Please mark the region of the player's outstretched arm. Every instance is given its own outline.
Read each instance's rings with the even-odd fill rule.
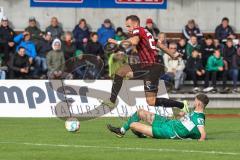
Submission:
[[[138,36],[134,36],[128,39],[124,40],[123,41],[127,41],[131,43],[131,44],[135,46],[138,45],[138,44],[140,40]],[[120,44],[122,41],[117,41],[111,38],[109,38],[108,41],[109,43],[116,44]]]
[[[198,129],[201,134],[201,136],[199,140],[197,141],[202,141],[206,140],[206,132],[204,126],[198,126]]]

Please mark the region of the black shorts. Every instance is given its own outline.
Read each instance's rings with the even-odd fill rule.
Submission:
[[[157,93],[158,92],[158,88],[159,80],[162,74],[164,74],[164,66],[160,64],[156,63],[149,65],[151,64],[146,65],[140,64],[131,64],[129,65],[133,72],[133,79],[140,79],[144,80],[144,88],[145,92],[153,92]]]

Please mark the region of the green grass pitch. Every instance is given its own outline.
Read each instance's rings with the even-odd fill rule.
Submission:
[[[118,138],[106,130],[106,124],[109,123],[116,125],[122,124],[123,120],[116,118],[102,118],[86,121],[81,121],[81,128],[79,133],[70,133],[65,130],[64,125],[64,121],[56,118],[49,119],[45,118],[0,118],[0,160],[76,160],[80,159],[87,160],[95,159],[112,160],[126,160],[130,159],[133,160],[137,159],[150,160],[155,159],[182,160],[201,160],[205,159],[210,160],[223,160],[227,159],[236,160],[240,159],[240,118],[207,119],[206,125],[208,136],[208,140],[204,142],[198,142],[195,140],[158,140],[149,138],[145,139],[138,139],[130,132],[123,138]],[[217,110],[216,113],[240,113],[240,110]],[[214,113],[214,110],[209,110],[209,113]]]

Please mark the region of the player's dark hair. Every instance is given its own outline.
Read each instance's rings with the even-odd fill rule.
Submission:
[[[140,25],[140,20],[138,16],[134,15],[131,15],[126,17],[126,21],[130,19],[131,20],[135,22],[138,22]]]
[[[198,94],[196,97],[197,99],[203,103],[204,107],[204,108],[208,105],[209,101],[209,99],[207,95],[203,94]]]

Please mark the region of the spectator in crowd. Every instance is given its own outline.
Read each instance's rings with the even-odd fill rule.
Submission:
[[[180,38],[177,45],[177,52],[181,53],[183,59],[186,60],[187,59],[186,48],[186,42],[185,38]]]
[[[233,55],[232,61],[230,62],[232,62],[231,69],[231,73],[233,81],[233,91],[234,93],[238,92],[237,85],[238,78],[239,74],[240,64],[240,47],[237,51],[237,54]]]
[[[30,66],[29,58],[26,54],[26,49],[24,47],[20,46],[19,48],[18,46],[17,54],[13,54],[9,63],[9,78],[12,79],[23,79],[28,78],[29,74]]]
[[[228,77],[228,75],[231,75],[232,78],[235,78],[233,74],[234,74],[232,68],[232,64],[233,56],[237,54],[237,52],[236,48],[235,48],[233,43],[233,39],[229,38],[228,37],[226,44],[223,49],[223,56],[224,66],[223,79],[223,83],[226,84],[226,81]],[[224,87],[222,92],[224,93],[229,91],[229,88],[226,88],[224,84],[223,88]]]
[[[52,36],[53,39],[57,39],[56,38],[60,39],[63,34],[63,30],[58,21],[57,17],[52,17],[51,21],[51,25],[47,27],[45,32],[50,32]]]
[[[52,49],[47,55],[48,74],[48,78],[52,79],[56,79],[61,78],[64,72],[65,60],[63,51],[61,49],[61,41],[59,39],[55,39],[52,44]]]
[[[232,28],[229,24],[229,19],[226,17],[225,16],[222,20],[221,24],[220,25],[216,27],[215,32],[215,37],[221,42],[226,39],[229,38],[230,38],[234,39],[235,37],[235,35],[233,34],[235,34]]]
[[[222,73],[223,73],[224,69],[224,66],[223,57],[222,57],[219,49],[217,49],[212,56],[209,57],[207,63],[206,67],[205,82],[205,89],[202,91],[207,92],[211,92],[209,91],[217,92],[216,86],[217,74]],[[212,85],[213,86],[209,87],[209,79],[211,75],[212,81]],[[225,87],[225,84],[223,84],[223,87]]]
[[[85,19],[81,19],[79,22],[79,24],[75,26],[74,30],[73,31],[73,35],[76,42],[76,49],[78,50],[85,51],[85,43],[86,45],[90,37],[90,33],[89,29],[87,25],[87,23]]]
[[[237,51],[235,47],[233,45],[233,40],[229,38],[228,37],[226,44],[223,49],[223,53],[224,67],[226,72],[230,67],[232,62],[233,55],[234,56],[237,52]]]
[[[98,34],[95,32],[93,32],[90,37],[91,37],[91,38],[86,47],[86,51],[85,53],[87,54],[96,56],[97,60],[96,64],[95,64],[96,66],[94,72],[102,72],[97,75],[102,76],[103,72],[104,71],[100,70],[103,64],[104,60],[104,53],[102,45],[98,42]],[[98,78],[100,77],[95,77]]]
[[[167,70],[166,76],[167,75],[173,79],[174,79],[174,88],[173,92],[175,93],[176,92],[181,88],[179,87],[183,84],[184,78],[184,74],[183,69],[184,71],[185,65],[183,60],[180,56],[178,59],[174,59],[169,56],[170,55],[164,54],[163,59],[164,59],[164,63]],[[180,54],[178,53],[177,52],[177,44],[175,43],[170,43],[169,45],[169,49],[177,54]]]
[[[5,80],[6,78],[6,72],[0,68],[0,80]]]
[[[126,37],[125,33],[124,33],[122,28],[120,27],[119,26],[116,30],[116,34],[114,39],[118,41],[121,41],[126,39]]]
[[[152,19],[150,18],[149,17],[146,21],[146,27],[145,28],[153,35],[154,39],[157,39],[158,35],[160,32],[158,28],[154,27],[154,24]]]
[[[25,31],[30,33],[31,35],[31,41],[35,43],[36,47],[37,46],[39,41],[42,39],[42,35],[43,35],[41,31],[37,26],[37,23],[35,17],[30,17],[29,20],[29,25],[26,29],[25,27]]]
[[[168,43],[166,38],[166,34],[164,32],[160,32],[158,35],[158,42],[159,42],[167,47],[168,47]],[[164,63],[163,60],[163,55],[166,53],[164,51],[160,49],[158,52],[157,56],[158,62],[159,63],[163,64]]]
[[[194,20],[192,19],[193,20],[189,20],[187,24],[183,29],[183,31],[182,31],[184,36],[186,40],[190,40],[191,36],[191,35],[195,35],[196,36],[199,43],[200,43],[203,38],[203,34],[198,27]]]
[[[108,60],[109,73],[109,77],[112,79],[113,79],[116,72],[119,68],[125,64],[129,63],[128,62],[128,57],[125,53],[124,55],[124,51],[120,50],[119,50],[115,53],[111,54]]]
[[[15,33],[11,27],[10,29],[8,22],[8,18],[4,16],[1,20],[0,33],[0,61],[2,57],[3,59],[2,65],[6,65],[9,59],[11,51],[12,52],[14,52],[14,48],[15,44],[13,39],[15,35]]]
[[[191,35],[190,38],[190,39],[187,44],[186,47],[187,58],[189,58],[191,55],[193,50],[197,49],[198,51],[200,49],[200,45],[198,44],[197,37],[195,35]]]
[[[25,48],[26,55],[29,57],[30,64],[32,64],[33,60],[36,56],[37,55],[36,51],[36,47],[34,43],[31,40],[30,42],[31,37],[30,33],[25,31],[26,32],[24,32],[20,34],[15,37],[14,36],[14,41],[17,45],[16,51],[17,50],[18,52],[19,47],[21,47]]]
[[[93,55],[97,56],[97,57],[99,60],[104,58],[104,53],[102,45],[99,43],[98,38],[98,34],[95,32],[93,32],[90,37],[91,37],[91,38],[86,47],[86,52],[84,53]]]
[[[204,76],[205,75],[205,71],[203,66],[202,61],[199,54],[198,50],[193,50],[192,55],[187,61],[186,68],[187,73],[190,78],[191,76],[191,78],[193,81],[194,86],[193,91],[194,93],[197,92],[201,91],[197,83],[197,82],[199,79],[199,78]]]
[[[62,50],[64,54],[65,60],[66,61],[72,58],[73,57],[75,57],[76,50],[76,46],[71,32],[65,32],[62,43]]]
[[[32,75],[37,76],[41,75],[40,76],[40,78],[44,78],[48,68],[47,67],[47,61],[46,57],[48,52],[52,50],[52,37],[50,32],[47,32],[47,34],[46,32],[44,36],[43,34],[43,39],[40,40],[39,43],[37,51],[39,51],[36,53],[38,53],[36,57],[35,58],[35,67],[34,74]]]
[[[213,55],[214,51],[215,51],[215,47],[213,41],[213,39],[211,35],[207,35],[205,38],[205,40],[203,44],[202,43],[200,51],[201,55],[204,68],[205,67],[207,63],[208,58],[212,55]]]
[[[222,56],[223,52],[224,45],[222,45],[218,39],[214,38],[213,41],[213,45],[214,43],[215,50],[218,49],[219,49]]]
[[[99,42],[100,42],[102,46],[106,46],[105,45],[107,42],[109,38],[114,38],[115,36],[115,31],[113,27],[112,28],[112,24],[110,20],[111,19],[105,19],[103,24],[102,24],[101,28],[98,29],[97,34],[98,32]]]

